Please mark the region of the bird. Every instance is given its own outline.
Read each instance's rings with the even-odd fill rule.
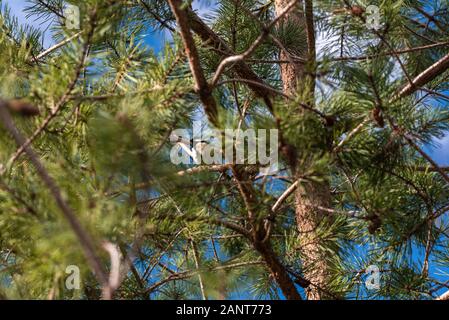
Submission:
[[[202,158],[203,152],[204,152],[206,147],[210,145],[211,144],[207,141],[199,139],[198,140],[194,139],[192,139],[193,149],[192,149],[194,153],[194,157],[192,157],[196,163],[200,163]]]
[[[171,141],[178,145],[191,157],[195,164],[200,164],[201,162],[202,154],[205,148],[205,147],[209,145],[209,142],[201,139],[186,139],[180,136],[176,135],[171,135],[170,137],[170,141]]]

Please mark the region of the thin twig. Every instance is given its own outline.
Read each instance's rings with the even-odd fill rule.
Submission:
[[[58,49],[80,36],[83,32],[84,31],[81,31],[75,34],[55,45],[49,48],[38,55],[35,58],[31,59],[34,61],[38,61],[42,59],[54,51]]]
[[[299,181],[297,180],[280,196],[276,202],[272,207],[271,211],[274,212],[276,212],[281,205],[296,189],[299,183]]]
[[[214,77],[212,81],[212,87],[215,87],[219,80],[221,75],[224,71],[227,65],[233,63],[240,61],[242,61],[251,56],[264,40],[266,39],[270,32],[270,29],[284,16],[295,6],[298,0],[294,0],[289,3],[277,17],[271,22],[267,25],[262,28],[262,32],[257,38],[249,47],[244,53],[228,57],[221,61],[215,73]]]
[[[413,93],[420,88],[440,75],[449,68],[449,54],[448,54],[436,62],[417,76],[407,85],[398,93],[398,97],[404,97],[409,95]]]

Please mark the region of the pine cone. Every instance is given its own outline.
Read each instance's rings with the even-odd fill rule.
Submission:
[[[379,126],[379,127],[383,128],[385,125],[384,119],[382,114],[382,110],[380,108],[376,107],[372,112],[372,116],[373,118]]]
[[[39,109],[35,106],[30,103],[20,99],[21,100],[17,99],[15,100],[11,100],[7,102],[7,105],[11,112],[17,113],[23,116],[30,117],[39,115],[40,113]]]
[[[375,234],[380,227],[382,226],[382,222],[379,216],[375,215],[372,215],[368,217],[368,218],[370,222],[368,226],[368,230],[370,234]]]
[[[355,16],[362,16],[364,14],[365,10],[363,7],[356,5],[355,5],[351,7],[351,14]]]

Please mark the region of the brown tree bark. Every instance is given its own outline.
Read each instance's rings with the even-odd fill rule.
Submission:
[[[264,243],[258,240],[254,241],[254,246],[261,256],[266,263],[267,267],[270,269],[271,275],[279,286],[282,292],[287,300],[301,300],[301,297],[298,292],[292,279],[290,278],[286,269],[278,259],[270,244],[268,243]]]
[[[318,300],[327,298],[322,289],[326,288],[329,276],[329,264],[326,258],[326,254],[321,248],[321,242],[315,231],[326,214],[326,213],[318,209],[320,207],[329,208],[331,200],[329,183],[309,182],[298,184],[298,186],[295,197],[295,203],[296,221],[302,246],[301,251],[303,258],[302,264],[304,277],[313,284],[306,289],[307,298],[311,300]],[[306,58],[309,64],[281,64],[281,76],[283,83],[283,89],[286,94],[293,95],[304,90],[308,93],[307,103],[313,104],[314,98],[314,84],[315,80],[311,72],[306,73],[306,67],[314,66],[315,58],[315,37],[313,28],[312,5],[312,0],[306,0],[304,10],[304,2],[300,0],[295,8],[286,15],[283,20],[288,20],[297,24],[298,28],[303,28],[306,32],[308,44],[308,52]],[[275,0],[276,14],[279,14],[292,0]],[[305,168],[297,167],[295,174],[298,178],[303,175]],[[280,60],[289,60],[288,53],[280,52]],[[301,113],[305,111],[301,108],[297,111]]]
[[[283,89],[284,93],[289,94],[295,94],[297,91],[298,80],[304,79],[304,73],[305,71],[304,64],[293,64],[288,63],[280,65],[282,81],[283,81]],[[284,23],[287,21],[295,23],[299,28],[305,29],[305,18],[302,7],[303,5],[302,0],[298,0],[296,7],[291,10],[281,19],[280,24]],[[292,0],[275,0],[276,15],[280,15],[284,9]],[[289,60],[290,57],[288,53],[281,50],[280,55],[280,60]]]
[[[239,181],[248,181],[248,178],[245,173],[239,170],[239,168],[233,167],[232,170],[238,187],[247,208],[249,220],[251,224],[251,230],[248,236],[254,247],[259,253],[265,262],[271,274],[271,276],[276,282],[287,300],[301,300],[301,296],[296,288],[294,281],[289,276],[288,271],[278,258],[272,247],[270,240],[266,239],[268,231],[265,227],[264,223],[256,218],[253,211],[258,205],[253,196],[254,192],[251,185],[243,184]]]

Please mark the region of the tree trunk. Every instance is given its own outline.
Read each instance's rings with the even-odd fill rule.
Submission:
[[[303,184],[299,184],[296,192],[295,201],[296,222],[302,246],[301,251],[303,258],[302,264],[304,277],[312,283],[306,290],[307,299],[316,300],[325,299],[326,296],[320,288],[326,288],[328,277],[329,264],[326,258],[326,254],[321,248],[320,240],[317,236],[315,231],[325,214],[327,214],[316,208],[321,207],[327,208],[330,207],[330,188],[328,183],[308,182]],[[306,90],[310,94],[307,103],[313,104],[314,98],[314,76],[306,73],[305,64],[281,64],[281,76],[283,83],[283,89],[285,94],[294,95],[299,91]],[[298,1],[297,6],[287,13],[281,21],[287,19],[294,22],[300,28],[307,30],[308,48],[308,54],[305,58],[309,60],[309,65],[313,65],[315,61],[315,41],[313,26],[313,20],[311,20],[312,4],[310,0],[307,0],[306,7],[309,19],[307,22],[304,12],[303,5],[303,1]],[[275,0],[276,14],[279,15],[282,11],[292,0]],[[281,51],[280,56],[280,60],[289,60],[288,53]],[[297,167],[295,173],[298,178],[302,175],[304,168]],[[302,108],[297,112],[304,112]]]
[[[282,80],[283,80],[283,92],[289,94],[293,94],[297,92],[298,79],[304,79],[304,73],[305,69],[303,64],[294,64],[287,63],[283,64],[280,64]],[[282,23],[289,21],[296,24],[300,28],[305,29],[305,19],[302,8],[302,1],[298,0],[298,4],[292,9],[287,13],[284,16],[279,22]],[[289,0],[275,0],[276,15],[279,16],[291,1]],[[289,55],[281,49],[280,56],[280,60],[289,60]]]

